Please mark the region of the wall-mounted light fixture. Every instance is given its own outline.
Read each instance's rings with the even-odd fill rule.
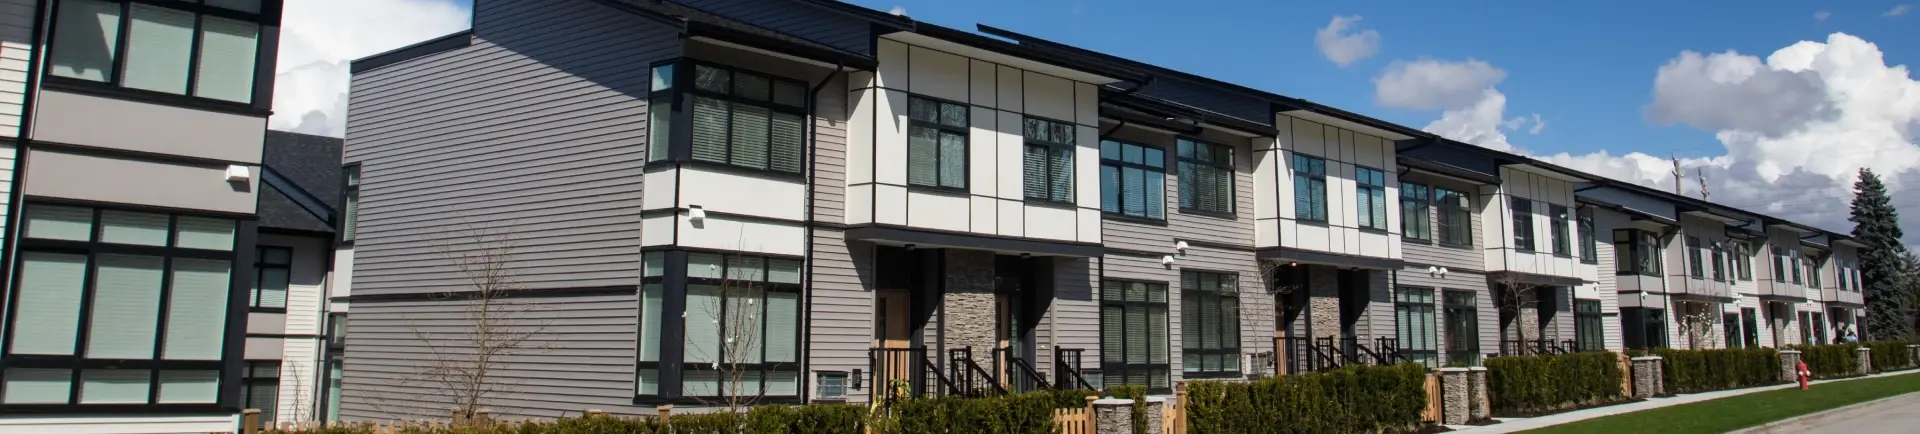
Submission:
[[[1167,255],[1162,258],[1160,262],[1164,266],[1172,266],[1175,261],[1175,257],[1171,255]]]
[[[1182,255],[1185,255],[1190,245],[1185,241],[1178,241],[1175,246],[1176,250]]]
[[[706,218],[706,214],[703,208],[697,205],[689,205],[689,212],[688,216],[690,221],[700,221]]]
[[[247,166],[239,165],[229,165],[225,171],[226,180],[229,182],[248,182],[251,177],[251,171]]]

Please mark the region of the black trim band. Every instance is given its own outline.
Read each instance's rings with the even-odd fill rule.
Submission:
[[[543,289],[529,289],[504,292],[496,296],[504,298],[567,297],[574,296],[635,294],[640,289],[638,285],[626,286],[615,286]],[[398,301],[437,301],[475,294],[479,291],[445,291],[441,292],[374,294],[360,294],[331,298],[335,301],[363,302]]]
[[[1256,251],[1256,257],[1261,260],[1285,261],[1345,267],[1350,267],[1381,270],[1397,270],[1404,267],[1405,262],[1397,259],[1378,258],[1322,252],[1317,252],[1283,247],[1261,249]]]
[[[850,227],[844,232],[847,240],[871,241],[880,240],[914,244],[925,244],[929,247],[947,247],[980,250],[1027,252],[1042,255],[1084,257],[1099,257],[1107,250],[1101,244],[1093,243],[1050,241],[1007,237],[983,234],[963,233],[886,225],[864,225]]]

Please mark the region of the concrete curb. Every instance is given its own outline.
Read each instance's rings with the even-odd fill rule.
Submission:
[[[1746,434],[1762,432],[1779,426],[1797,423],[1829,415],[1834,413],[1856,409],[1862,407],[1879,404],[1883,402],[1906,397],[1911,394],[1920,392],[1909,392],[1909,393],[1891,396],[1864,402],[1857,403],[1818,412],[1801,415],[1739,430],[1730,432],[1727,434]]]
[[[1450,429],[1463,433],[1507,433],[1538,429],[1597,418],[1613,416],[1667,407],[1770,391],[1797,388],[1796,382],[1777,385],[1699,393],[1665,398],[1655,398],[1639,402],[1608,406],[1532,418],[1517,418],[1501,419],[1502,423],[1478,426],[1461,426],[1447,425]],[[1817,386],[1822,384],[1920,374],[1920,370],[1910,369],[1841,379],[1815,380],[1812,384]],[[1736,432],[1744,432],[1774,425],[1770,424],[1752,427]],[[1788,420],[1826,413],[1825,411],[1806,415],[1797,416]],[[1876,400],[1852,405],[1862,405],[1880,401]],[[1833,411],[1853,407],[1849,406],[1828,410]],[[1787,419],[1773,423],[1788,423]]]

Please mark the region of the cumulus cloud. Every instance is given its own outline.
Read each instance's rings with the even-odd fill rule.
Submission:
[[[1885,12],[1881,15],[1888,17],[1892,17],[1903,16],[1912,10],[1912,5],[1906,4],[1902,4],[1896,6]]]
[[[1472,59],[1461,62],[1444,61],[1432,59],[1421,59],[1409,62],[1396,62],[1388,67],[1382,75],[1374,80],[1376,87],[1375,103],[1388,107],[1425,110],[1430,109],[1452,109],[1471,105],[1482,99],[1485,90],[1492,88],[1506,77],[1506,72],[1485,62]]]
[[[1711,132],[1725,149],[1720,155],[1680,160],[1692,185],[1694,173],[1704,170],[1713,201],[1845,233],[1853,227],[1846,219],[1858,168],[1870,168],[1881,175],[1893,193],[1896,206],[1909,205],[1916,197],[1904,194],[1920,177],[1920,145],[1915,142],[1916,129],[1920,129],[1920,81],[1915,81],[1905,65],[1887,65],[1877,45],[1851,35],[1835,32],[1823,42],[1802,41],[1778,50],[1762,61],[1759,57],[1731,52],[1707,56],[1685,51],[1658,70],[1653,99],[1656,107],[1668,102],[1675,108],[1673,122]],[[1664,158],[1635,152],[1621,155],[1600,152],[1584,155],[1559,154],[1542,158],[1574,168],[1665,189],[1672,189],[1671,163]],[[1906,231],[1920,234],[1920,219],[1906,219]],[[1818,107],[1824,112],[1810,117],[1793,106]],[[1735,113],[1711,116],[1704,103]],[[1686,192],[1697,197],[1700,188],[1688,184]],[[1688,99],[1727,99],[1723,102],[1681,101]]]
[[[889,11],[892,15],[901,16],[906,15],[906,9],[902,6],[896,5]]]
[[[1538,113],[1533,113],[1531,121],[1532,119],[1533,126],[1527,130],[1529,134],[1536,135],[1542,132],[1546,126],[1546,122],[1541,117]]]
[[[339,137],[344,135],[348,92],[349,64],[351,60],[445,35],[466,28],[469,23],[468,12],[446,0],[288,0],[285,5],[274,94],[274,116],[268,121],[271,129]]]
[[[1356,24],[1363,19],[1360,15],[1340,16],[1335,15],[1327,26],[1316,30],[1315,41],[1319,49],[1330,61],[1343,68],[1353,63],[1373,56],[1378,53],[1380,42],[1379,32],[1370,29],[1359,30]]]
[[[1823,21],[1827,19],[1831,16],[1831,13],[1827,11],[1816,11],[1813,16],[1815,20],[1819,21]]]

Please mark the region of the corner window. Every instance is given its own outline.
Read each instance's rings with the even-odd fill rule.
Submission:
[[[1583,263],[1592,264],[1598,264],[1597,243],[1595,235],[1593,208],[1583,206],[1576,211],[1579,241],[1581,250],[1580,256]]]
[[[1234,274],[1191,271],[1182,271],[1183,369],[1187,377],[1215,375],[1220,376],[1234,376],[1239,372],[1240,357],[1238,276]]]
[[[344,177],[343,198],[344,207],[341,217],[338,230],[342,243],[350,245],[356,239],[357,213],[359,205],[359,190],[361,178],[361,165],[356,163],[343,166]]]
[[[964,190],[967,186],[969,119],[967,105],[913,96],[909,100],[908,155],[908,185]]]
[[[801,380],[799,366],[801,260],[729,253],[674,251],[654,251],[643,254],[636,383],[636,395],[672,402],[696,402],[703,399],[729,397],[798,398]]]
[[[1179,164],[1180,203],[1182,211],[1232,215],[1235,211],[1235,179],[1233,165],[1233,151],[1230,146],[1180,139],[1177,141]]]
[[[171,408],[211,408],[216,402],[222,373],[237,223],[230,219],[30,203],[25,205],[11,322],[5,329],[10,344],[5,350],[5,382],[0,404],[49,405],[129,404]]]
[[[1395,308],[1398,327],[1397,336],[1402,352],[1415,362],[1431,367],[1439,367],[1439,361],[1436,349],[1436,322],[1434,290],[1422,288],[1400,288],[1395,295]]]
[[[705,64],[693,64],[693,86],[681,87],[691,95],[690,156],[693,161],[713,163],[752,169],[797,174],[801,172],[804,107],[804,86],[797,82]]]
[[[257,248],[254,267],[256,280],[250,297],[250,306],[258,309],[284,311],[287,307],[287,298],[290,281],[290,273],[292,252],[289,248],[261,246]]]
[[[1467,193],[1443,188],[1434,188],[1434,194],[1436,206],[1439,213],[1437,221],[1441,244],[1450,246],[1469,247],[1473,246],[1472,233],[1472,225],[1470,208],[1471,198]]]
[[[198,1],[151,2],[132,0],[63,0],[57,9],[49,56],[49,74],[59,78],[111,84],[123,88],[220,100],[245,104],[252,102],[263,23],[274,18],[260,13],[260,1],[214,1],[202,6]]]
[[[1386,230],[1388,226],[1387,210],[1384,187],[1385,186],[1384,173],[1376,169],[1359,166],[1355,166],[1356,198],[1356,213],[1359,227],[1365,229]]]
[[[1703,251],[1704,247],[1699,237],[1690,236],[1686,238],[1687,262],[1689,269],[1689,276],[1694,279],[1702,279],[1706,276],[1704,272]]]
[[[1635,274],[1658,277],[1661,271],[1658,236],[1650,231],[1628,229],[1619,229],[1614,231],[1616,275],[1630,275]]]
[[[1294,153],[1293,158],[1295,218],[1299,220],[1327,222],[1327,193],[1325,160],[1317,157]]]
[[[1023,160],[1024,195],[1026,199],[1051,202],[1073,203],[1074,145],[1076,141],[1075,125],[1067,123],[1028,117],[1024,121],[1023,133],[1025,141]]]
[[[1514,247],[1518,250],[1524,252],[1532,252],[1536,250],[1534,230],[1532,201],[1524,198],[1514,197],[1510,200],[1511,223]]]
[[[1558,256],[1571,256],[1571,238],[1569,209],[1564,206],[1550,204],[1548,208],[1551,219],[1551,241],[1554,254]]]
[[[1110,140],[1101,140],[1100,168],[1102,199],[1102,211],[1107,214],[1158,220],[1164,220],[1165,168],[1166,160],[1163,149]]]
[[[1166,284],[1109,280],[1103,283],[1101,290],[1101,385],[1139,385],[1154,389],[1171,389],[1169,350],[1168,296]]]
[[[1428,187],[1422,184],[1407,182],[1400,182],[1401,217],[1402,235],[1406,238],[1425,241],[1432,239],[1432,221]]]

